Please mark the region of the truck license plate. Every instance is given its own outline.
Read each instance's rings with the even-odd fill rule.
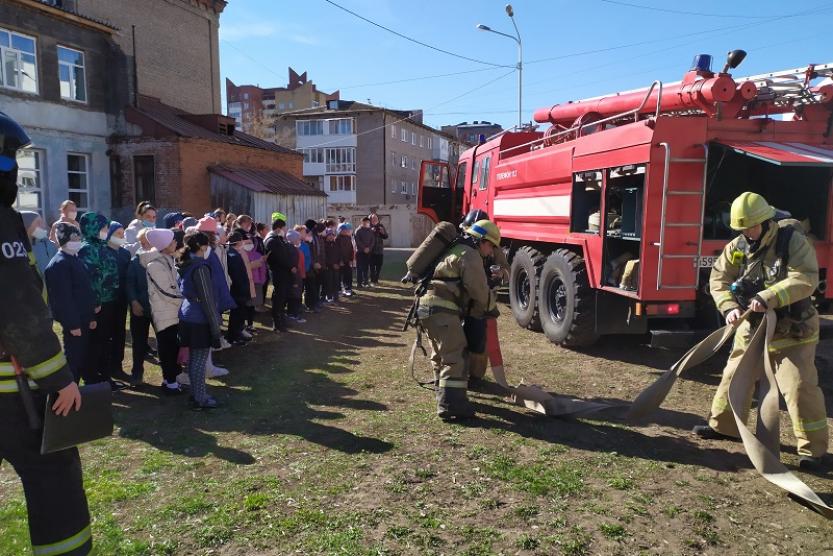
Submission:
[[[699,260],[699,268],[712,268],[718,256],[702,256]]]

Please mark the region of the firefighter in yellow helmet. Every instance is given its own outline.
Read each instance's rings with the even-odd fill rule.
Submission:
[[[753,311],[753,316],[738,326],[731,353],[713,401],[708,424],[695,427],[694,432],[704,438],[738,437],[739,433],[727,399],[729,383],[763,313],[770,308],[775,310],[777,323],[774,337],[769,348],[778,386],[786,402],[796,439],[800,468],[811,470],[820,468],[828,447],[828,429],[824,398],[818,383],[818,375],[814,361],[819,335],[819,319],[810,297],[818,286],[819,270],[815,251],[795,219],[774,220],[775,210],[763,197],[755,193],[745,192],[732,202],[730,226],[741,234],[727,245],[712,269],[710,281],[711,294],[719,311],[724,315],[727,323],[735,323],[748,307]],[[742,416],[747,416],[752,394],[750,390]]]
[[[467,396],[468,378],[464,355],[467,345],[462,323],[467,316],[483,318],[489,309],[491,294],[483,261],[500,247],[500,231],[494,223],[488,220],[480,220],[469,227],[462,237],[443,254],[424,295],[418,299],[416,315],[429,338],[432,349],[431,359],[437,384],[437,415],[444,420],[469,418],[475,414]]]

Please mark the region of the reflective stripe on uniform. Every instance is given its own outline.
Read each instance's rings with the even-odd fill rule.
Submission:
[[[816,343],[819,341],[819,336],[817,331],[816,333],[806,338],[797,339],[788,337],[770,342],[769,347],[769,352],[775,352],[792,347]]]
[[[0,362],[0,378],[5,377],[12,377],[16,374],[13,366],[10,362]]]
[[[441,388],[461,388],[466,389],[468,386],[468,381],[464,380],[458,380],[440,379],[438,386]]]
[[[793,423],[793,427],[795,432],[813,432],[823,430],[827,427],[827,422],[826,417],[817,421],[807,422],[802,421]]]
[[[69,553],[87,543],[91,538],[91,530],[89,525],[78,533],[64,540],[54,543],[46,545],[37,545],[33,546],[33,552],[35,556],[58,556]]]
[[[724,303],[728,301],[734,301],[734,295],[730,292],[722,292],[718,294],[716,301],[716,305],[719,307]]]
[[[783,307],[790,305],[791,299],[788,290],[783,286],[779,282],[772,285],[767,288],[775,293],[779,301],[780,306]]]
[[[17,383],[15,379],[0,379],[0,394],[11,393],[16,393],[19,391]],[[37,384],[31,380],[29,380],[30,389],[34,390],[38,389]]]
[[[41,363],[26,368],[26,374],[31,378],[36,380],[44,378],[62,369],[67,363],[65,356],[63,352],[59,352],[57,355]]]

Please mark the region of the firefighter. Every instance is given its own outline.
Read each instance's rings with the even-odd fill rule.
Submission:
[[[496,291],[491,298],[491,306],[487,309],[486,317],[481,318],[470,315],[465,318],[463,326],[467,344],[467,349],[465,355],[470,387],[474,386],[485,377],[488,364],[488,359],[486,339],[487,335],[487,318],[496,318],[499,314],[496,304]],[[488,278],[490,288],[494,290],[503,282],[505,276],[508,276],[509,266],[502,249],[495,248],[491,256],[484,258],[483,262]],[[488,220],[489,218],[486,212],[479,209],[472,209],[466,215],[459,227],[463,233],[467,233],[470,227],[479,220]],[[499,267],[499,270],[492,271],[493,267]]]
[[[480,220],[471,226],[454,245],[449,248],[438,263],[425,294],[419,298],[416,314],[421,326],[428,335],[432,349],[431,358],[437,385],[437,415],[444,420],[469,418],[475,414],[467,396],[468,374],[465,363],[466,337],[462,325],[465,318],[469,316],[483,318],[489,309],[491,294],[483,260],[491,256],[500,244],[500,232],[496,225],[488,220]]]
[[[30,416],[24,409],[23,396],[28,393],[34,402],[35,413],[43,415],[47,393],[57,392],[57,398],[51,409],[61,416],[81,407],[81,396],[62,352],[30,265],[29,243],[21,216],[12,208],[17,196],[17,177],[16,150],[30,143],[28,137],[16,122],[0,111],[0,307],[4,307],[0,314],[0,461],[5,460],[15,469],[22,482],[27,503],[30,537],[35,555],[86,555],[92,550],[89,514],[83,484],[80,458],[76,448],[40,455],[41,431],[30,428]],[[31,391],[19,392],[13,356],[29,382]]]
[[[818,375],[814,361],[819,335],[819,319],[810,297],[818,287],[819,271],[815,251],[794,220],[775,220],[775,209],[760,195],[746,191],[731,204],[730,226],[741,234],[728,244],[712,269],[710,281],[711,295],[729,325],[737,322],[746,308],[752,309],[752,316],[738,326],[732,350],[712,404],[708,425],[695,426],[694,432],[704,438],[737,438],[739,434],[727,397],[730,380],[764,312],[773,308],[777,316],[776,330],[769,349],[779,388],[785,399],[796,439],[800,467],[809,470],[819,469],[828,448],[828,430],[824,398],[818,383]],[[747,417],[752,395],[751,390],[741,416]]]

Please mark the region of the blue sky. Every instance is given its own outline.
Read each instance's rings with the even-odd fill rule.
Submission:
[[[464,121],[487,120],[510,126],[517,122],[517,74],[512,70],[518,57],[514,41],[474,28],[478,22],[511,34],[513,27],[504,10],[505,2],[492,0],[333,0],[365,17],[421,41],[464,56],[507,67],[495,67],[449,56],[406,41],[365,22],[321,0],[230,0],[220,22],[221,75],[239,84],[285,87],[288,66],[307,74],[323,91],[341,90],[342,97],[394,108],[424,110],[426,123],[436,126]],[[696,4],[651,0],[521,0],[512,2],[524,45],[524,120],[528,122],[534,109],[574,99],[646,86],[655,78],[667,82],[679,80],[696,53],[714,54],[713,70],[721,69],[727,50],[743,48],[750,54],[734,75],[740,76],[833,61],[833,50],[828,39],[833,21],[833,2],[821,0],[778,2],[767,0],[702,0]],[[458,72],[469,72],[445,77],[427,77]],[[422,78],[397,84],[386,82]],[[670,13],[657,10],[673,10],[690,13]]]

